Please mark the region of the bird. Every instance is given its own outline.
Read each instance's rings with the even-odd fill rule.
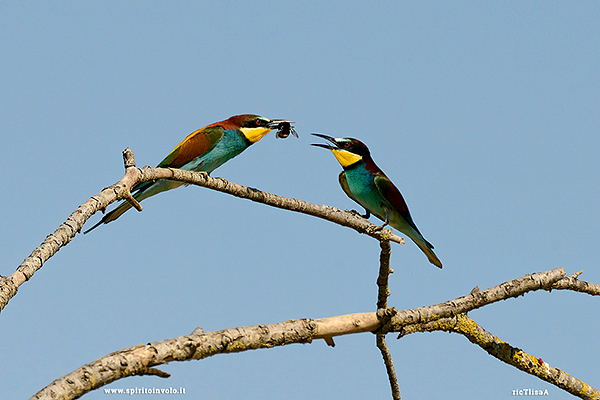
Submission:
[[[339,183],[345,193],[358,204],[365,208],[366,214],[362,216],[368,219],[372,213],[385,223],[378,228],[381,229],[388,224],[409,237],[425,254],[430,262],[437,267],[442,268],[442,264],[433,250],[434,246],[426,240],[415,225],[403,196],[394,184],[374,162],[366,145],[357,139],[351,138],[334,138],[323,134],[313,133],[313,135],[326,140],[332,144],[312,144],[315,146],[330,149],[343,169],[339,176]]]
[[[282,120],[272,120],[255,114],[243,114],[233,116],[225,120],[208,125],[191,133],[168,154],[156,167],[163,168],[177,168],[190,171],[203,171],[209,174],[223,164],[241,153],[274,129],[278,129],[277,137],[286,137],[291,133],[298,138],[297,132],[290,125],[294,121]],[[160,179],[153,182],[145,182],[134,185],[132,189],[133,196],[138,202],[162,192],[184,185],[184,183],[165,179]],[[116,208],[108,213],[96,224],[83,233],[86,234],[101,225],[114,221],[133,206],[125,200]],[[279,134],[283,130],[283,135]]]

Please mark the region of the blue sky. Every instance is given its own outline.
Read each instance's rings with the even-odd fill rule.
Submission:
[[[568,274],[584,269],[583,279],[600,284],[596,252],[599,241],[600,110],[600,8],[596,2],[332,2],[93,2],[1,3],[0,8],[0,127],[4,152],[0,222],[4,264],[0,274],[7,275],[80,204],[123,176],[121,150],[131,147],[139,166],[157,164],[192,130],[243,112],[294,120],[301,138],[276,139],[272,134],[211,174],[273,193],[346,209],[356,207],[337,185],[339,166],[330,153],[312,146],[311,132],[360,139],[370,147],[373,158],[400,189],[422,234],[433,243],[445,269],[434,268],[414,244],[392,245],[391,306],[406,308],[434,304],[534,272],[564,267]],[[325,221],[264,206],[198,187],[186,187],[145,200],[143,213],[131,211],[117,221],[75,239],[24,284],[0,316],[3,396],[26,399],[58,377],[122,347],[188,334],[199,325],[207,331],[300,318],[316,318],[375,310],[379,244],[375,240]],[[190,398],[217,399],[391,398],[387,377],[372,334],[339,337],[333,349],[321,341],[164,366],[172,378],[126,378],[107,387],[185,387]],[[588,295],[559,291],[531,293],[468,314],[491,333],[598,388],[598,300]],[[511,398],[512,389],[548,389],[551,399],[571,398],[567,393],[498,361],[457,334],[435,333],[388,337],[404,398]],[[85,398],[107,399],[99,390]]]

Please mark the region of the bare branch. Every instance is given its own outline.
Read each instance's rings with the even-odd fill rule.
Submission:
[[[158,369],[154,368],[148,368],[139,375],[146,375],[151,376],[149,375],[157,376],[163,378],[168,378],[171,376],[170,374]]]
[[[377,315],[383,329],[388,325],[390,319],[396,313],[396,309],[387,310],[387,300],[390,295],[389,284],[389,274],[393,272],[390,268],[390,263],[391,247],[388,240],[381,240],[380,245],[381,250],[380,257],[380,266],[377,281],[378,288]],[[390,351],[385,340],[385,333],[376,333],[376,343],[382,355],[389,381],[392,393],[392,398],[395,400],[401,399],[398,381]]]
[[[440,304],[408,310],[398,311],[393,308],[381,309],[376,312],[351,314],[313,320],[307,319],[286,321],[276,324],[252,326],[205,333],[198,327],[192,334],[149,344],[131,347],[109,355],[84,366],[53,382],[33,398],[40,399],[50,398],[58,393],[73,393],[63,398],[76,398],[87,392],[124,377],[142,373],[152,367],[172,361],[181,361],[206,358],[218,353],[226,353],[278,346],[294,343],[309,343],[315,339],[330,339],[337,336],[368,332],[383,334],[391,332],[399,332],[401,336],[415,331],[415,326],[453,317],[495,302],[522,295],[533,290],[548,290],[565,275],[562,267],[550,271],[540,272],[520,278]],[[454,315],[455,310],[461,311]]]
[[[204,333],[196,333],[171,339],[130,347],[110,354],[84,366],[56,380],[33,396],[32,399],[76,399],[89,392],[121,378],[134,375],[143,375],[156,370],[152,367],[174,361],[200,360],[221,353],[230,353],[262,348],[269,348],[294,343],[310,343],[315,336],[317,327],[315,321],[302,319],[273,324],[244,327]]]
[[[123,156],[124,164],[126,171],[126,177],[128,174],[134,179],[139,179],[139,174],[136,168],[135,158],[133,153],[130,148],[126,148],[123,152]],[[140,203],[133,197],[131,193],[131,189],[135,183],[135,182],[128,184],[126,182],[126,189],[123,195],[124,199],[130,203],[132,207],[141,212],[143,209]]]
[[[393,273],[390,267],[390,263],[391,247],[389,241],[385,240],[380,242],[381,251],[380,256],[380,264],[379,275],[377,280],[378,290],[378,294],[377,309],[387,308],[387,298],[391,295],[388,284],[389,280],[389,274]]]
[[[0,313],[11,298],[15,296],[20,285],[31,278],[35,272],[41,268],[45,262],[63,247],[68,244],[81,229],[86,221],[96,212],[104,209],[112,202],[131,196],[130,190],[133,185],[138,182],[141,175],[135,165],[133,153],[128,148],[123,152],[126,168],[125,176],[118,182],[110,187],[106,188],[99,194],[91,198],[80,206],[51,234],[47,236],[43,243],[39,246],[26,258],[12,275],[0,278]]]
[[[485,330],[464,313],[451,318],[445,318],[422,324],[415,324],[404,328],[404,334],[419,332],[444,331],[459,333],[465,336],[468,340],[486,350],[490,355],[527,373],[535,376],[583,399],[600,399],[600,391],[559,369],[552,367],[541,359],[530,355],[518,348],[514,347],[491,334]]]
[[[152,181],[159,179],[171,179],[208,188],[275,207],[306,214],[321,218],[343,226],[348,227],[379,240],[385,238],[398,243],[404,244],[404,240],[390,231],[377,231],[377,226],[362,218],[336,208],[323,205],[321,206],[300,200],[279,196],[230,182],[221,178],[213,178],[202,172],[193,172],[167,168],[154,168],[146,167],[141,170],[135,167],[135,161],[133,153],[128,147],[123,153],[124,162],[126,169],[125,176],[119,181],[88,200],[77,208],[57,230],[46,238],[43,243],[32,252],[21,264],[13,274],[7,277],[0,277],[0,312],[16,294],[19,286],[32,277],[36,271],[42,267],[44,263],[64,246],[68,244],[82,228],[85,222],[95,213],[100,210],[104,211],[108,205],[116,201],[124,199],[128,200],[136,209],[141,210],[141,206],[131,195],[131,189],[136,183]]]
[[[324,205],[318,205],[301,200],[276,195],[256,189],[230,182],[223,178],[214,178],[203,172],[194,172],[177,169],[144,167],[141,171],[142,175],[140,182],[154,181],[160,179],[168,179],[204,187],[274,207],[309,215],[324,219],[342,226],[348,227],[379,240],[389,240],[397,243],[404,244],[404,240],[389,230],[378,230],[378,226],[361,217],[336,208]]]
[[[377,334],[376,337],[377,346],[381,351],[384,362],[390,383],[392,394],[392,398],[395,400],[400,400],[401,398],[399,386],[391,354],[387,345],[384,334]]]
[[[577,279],[577,278],[584,271],[581,271],[576,273],[562,279],[554,284],[551,289],[564,290],[571,290],[589,294],[597,296],[600,295],[600,285],[595,284]]]
[[[306,319],[285,321],[280,323],[237,328],[204,333],[199,327],[190,335],[132,347],[113,353],[82,367],[63,377],[56,380],[35,395],[34,399],[78,398],[85,393],[127,376],[146,374],[150,368],[173,361],[182,361],[207,358],[215,354],[235,352],[285,345],[293,343],[310,343],[316,339],[325,339],[343,335],[369,332],[383,334],[391,332],[398,332],[402,335],[417,331],[421,325],[431,327],[434,321],[439,320],[439,327],[445,327],[444,323],[457,316],[448,310],[448,304],[456,304],[456,308],[466,312],[498,301],[518,296],[533,290],[547,290],[564,275],[562,268],[525,276],[488,289],[441,304],[408,310],[398,311],[393,308],[381,309],[376,312],[351,314],[319,319]],[[382,320],[389,320],[391,324],[382,324]]]
[[[465,296],[436,305],[409,310],[399,311],[397,315],[391,319],[391,330],[402,333],[402,326],[405,325],[407,320],[410,324],[427,322],[442,318],[453,317],[495,302],[522,295],[530,291],[537,290],[547,290],[551,289],[552,285],[564,277],[565,273],[563,268],[557,268],[549,271],[536,273],[512,280],[482,291],[476,291]]]
[[[125,169],[132,167],[136,167],[135,157],[134,154],[128,146],[123,152],[123,156],[124,164]]]

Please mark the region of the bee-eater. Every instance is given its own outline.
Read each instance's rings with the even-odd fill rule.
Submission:
[[[211,124],[195,131],[190,134],[180,143],[174,149],[157,167],[169,167],[192,171],[203,171],[209,174],[223,164],[241,153],[274,129],[285,130],[281,136],[278,131],[277,137],[286,137],[291,133],[298,137],[297,133],[290,125],[294,121],[280,120],[272,120],[256,115],[244,114],[230,117],[229,119]],[[132,188],[133,196],[136,200],[141,201],[156,194],[182,186],[185,183],[169,180],[161,179],[154,182],[139,183]],[[125,201],[112,211],[108,213],[96,224],[83,233],[87,233],[104,223],[108,223],[115,220],[132,207],[130,203]]]
[[[410,237],[425,254],[431,263],[442,269],[442,264],[433,251],[433,245],[426,240],[419,231],[414,222],[404,199],[400,192],[387,176],[379,169],[372,159],[368,147],[358,140],[351,138],[335,138],[320,134],[312,134],[330,142],[332,144],[312,144],[331,150],[343,169],[339,176],[339,183],[346,194],[366,210],[365,218],[369,218],[371,213],[384,222],[381,228],[388,224]]]

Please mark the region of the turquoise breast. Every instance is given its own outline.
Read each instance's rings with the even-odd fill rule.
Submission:
[[[345,174],[349,188],[353,195],[363,207],[382,219],[385,219],[385,213],[382,208],[382,204],[387,203],[375,185],[373,174],[366,170],[364,163],[361,163],[353,168],[346,170]]]
[[[221,165],[243,152],[251,143],[237,130],[225,130],[223,137],[209,152],[195,159],[180,168],[193,171],[203,171],[210,173]]]

